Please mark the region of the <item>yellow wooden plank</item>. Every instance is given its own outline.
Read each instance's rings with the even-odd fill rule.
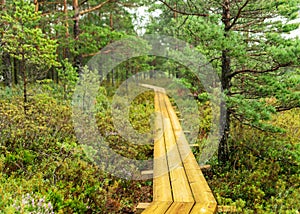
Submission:
[[[139,203],[136,208],[137,209],[143,209],[143,210],[147,208],[152,204],[150,203]]]
[[[164,122],[164,126],[165,140],[167,152],[168,164],[170,172],[170,176],[173,196],[174,202],[195,202],[191,191],[190,186],[185,173],[177,146],[175,138],[173,129],[171,125],[171,122],[169,118],[165,118],[163,122]],[[164,116],[168,117],[168,111],[165,104],[165,94],[159,94],[163,99],[159,99],[161,106],[161,110]]]
[[[211,168],[211,165],[200,165],[200,168],[203,172],[203,170],[207,170]]]
[[[146,84],[138,84],[141,86],[152,89],[156,92],[160,92],[165,93],[165,89],[163,88],[152,85]]]
[[[163,122],[160,117],[156,122],[157,129],[164,130],[164,135],[161,134],[155,138],[154,149],[154,186],[154,202],[143,213],[206,213],[215,213],[217,208],[217,204],[207,183],[193,154],[189,147],[177,116],[169,100],[164,91],[154,86],[155,94],[155,110],[163,115]],[[168,201],[173,198],[171,192],[172,190],[174,203]],[[171,169],[169,173],[164,173],[167,169]],[[163,204],[162,200],[167,202]],[[167,194],[167,198],[163,196]],[[194,199],[196,203],[194,206]]]
[[[196,202],[201,203],[208,204],[213,207],[214,211],[216,209],[217,203],[213,195],[211,190],[208,185],[194,156],[191,150],[183,132],[177,116],[167,96],[165,96],[166,104],[175,135],[176,139],[176,143],[178,144],[179,153],[180,153],[184,168],[188,178],[189,183],[191,188]]]
[[[207,183],[206,179],[201,171],[199,166],[194,157],[191,153],[184,161],[184,164],[186,171],[190,184],[194,197],[196,202],[205,202],[205,203],[209,202],[215,204],[216,207],[217,203],[214,197],[210,188]]]
[[[172,127],[169,119],[165,119],[164,125],[165,129],[165,141],[167,152],[168,163],[169,169],[170,171],[177,168],[182,168],[182,163],[178,149],[176,143],[173,131],[172,132]]]
[[[212,214],[216,213],[217,209],[218,208],[214,205],[216,204],[202,203],[196,203],[190,213],[191,214]]]
[[[178,141],[180,153],[182,154],[183,163],[193,194],[194,197],[196,202],[207,203],[215,204],[214,205],[216,208],[217,204],[217,203],[208,184],[192,152],[188,152],[189,147],[185,141],[181,140]],[[183,145],[185,144],[186,146]]]
[[[164,136],[162,133],[163,128],[164,128],[162,124],[162,118],[158,114],[155,121],[156,121],[156,129],[154,145],[154,151],[153,184],[153,200],[156,201],[171,201],[173,200],[172,195],[171,184],[168,171],[169,172],[167,160],[166,155],[166,151],[165,147]],[[158,93],[155,93],[155,111],[160,112],[159,96]]]
[[[164,99],[166,107],[168,110],[168,114],[172,123],[173,129],[176,135],[176,132],[180,131],[181,132],[182,130],[179,120],[176,113],[175,112],[167,95],[165,93],[164,95]]]
[[[153,175],[153,170],[143,170],[145,171],[141,171],[141,175]]]
[[[166,213],[167,214],[185,214],[190,213],[191,209],[193,208],[194,202],[184,202],[186,203],[178,202],[174,202],[169,208]]]
[[[172,202],[162,202],[154,201],[156,202],[152,202],[150,206],[143,211],[142,214],[162,214],[166,213],[166,212],[170,206],[171,206]]]

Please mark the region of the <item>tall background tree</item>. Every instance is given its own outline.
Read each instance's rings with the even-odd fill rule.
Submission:
[[[36,14],[39,14],[39,21],[29,20],[29,24],[40,29],[42,33],[52,40],[56,40],[59,45],[56,47],[57,61],[60,62],[67,60],[80,71],[80,67],[84,65],[90,59],[109,43],[122,38],[128,35],[136,35],[132,21],[132,14],[128,13],[128,8],[135,8],[142,4],[142,1],[133,0],[131,1],[91,1],[93,0],[77,1],[60,0],[58,1],[45,1],[36,0],[32,1],[24,1],[32,4],[32,8]],[[1,27],[1,73],[3,74],[6,85],[10,85],[13,83],[18,84],[20,75],[22,72],[21,60],[10,55],[11,54],[3,49],[5,44],[2,39],[6,30],[11,25],[3,18],[0,23]],[[2,10],[1,13],[5,14],[6,7],[9,15],[14,16],[13,11],[15,7],[16,1],[3,1],[1,3]],[[57,69],[50,68],[47,73],[47,78],[52,79],[56,82],[60,81]],[[119,73],[112,76],[123,77]],[[63,63],[61,68],[65,69]]]
[[[181,2],[175,0],[167,1],[161,0],[159,4],[154,4],[154,9],[160,8],[164,12],[161,18],[154,19],[149,29],[153,32],[166,33],[179,37],[196,46],[198,50],[206,56],[216,69],[219,74],[226,100],[226,107],[220,111],[226,118],[225,123],[220,125],[225,127],[218,149],[218,158],[221,163],[225,163],[229,157],[230,124],[233,120],[262,130],[275,131],[274,127],[269,126],[265,122],[273,113],[293,108],[300,106],[300,95],[296,88],[299,83],[299,78],[292,78],[299,72],[300,42],[299,38],[288,38],[283,35],[297,29],[299,25],[289,23],[298,17],[299,1],[281,1],[273,0],[269,1],[247,0],[189,1]],[[273,104],[267,103],[267,99],[274,99]],[[190,79],[188,76],[182,75],[182,78]]]
[[[24,109],[26,113],[26,106],[28,101],[27,92],[27,83],[29,79],[34,81],[39,78],[43,78],[46,71],[53,66],[59,66],[59,64],[56,60],[56,49],[57,45],[56,41],[48,38],[37,25],[40,19],[40,14],[36,12],[34,6],[27,1],[21,0],[14,3],[9,11],[4,11],[0,17],[0,22],[5,24],[6,28],[3,28],[1,42],[5,53],[19,61],[20,65],[20,73],[22,77],[23,84]]]
[[[9,53],[5,52],[2,47],[1,51],[2,61],[1,65],[2,63],[3,76],[5,83],[6,86],[11,87],[12,83],[12,79],[11,64],[11,59]],[[3,11],[6,11],[6,0],[2,0],[0,5],[0,9]],[[0,27],[2,28],[6,28],[5,23],[1,23]]]

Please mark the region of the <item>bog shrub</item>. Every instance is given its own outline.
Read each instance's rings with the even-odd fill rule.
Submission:
[[[1,94],[0,103],[0,213],[95,213],[118,213],[131,212],[141,196],[137,193],[145,188],[142,182],[136,181],[132,182],[120,179],[107,174],[97,165],[90,160],[84,152],[82,145],[78,144],[72,122],[70,101],[64,100],[62,96],[54,93],[60,93],[61,90],[49,90],[43,88],[52,87],[52,83],[43,87],[38,83],[38,92],[29,96],[28,111],[24,114],[21,95],[17,93]],[[104,88],[100,88],[96,101],[96,115],[99,129],[101,133],[109,133],[114,130],[109,109],[109,103]],[[131,148],[132,144],[117,136],[107,136],[111,146],[123,154],[127,153],[129,147],[129,158],[145,158],[149,148]],[[151,113],[151,106],[149,102],[145,108],[143,103],[150,95],[144,95],[134,103],[136,103],[138,109],[147,108],[147,112]],[[136,117],[140,120],[146,120],[147,115]],[[146,191],[151,193],[151,185],[146,185]],[[132,123],[138,123],[132,116]],[[145,194],[145,201],[150,196]],[[133,110],[132,114],[137,113]]]
[[[299,131],[299,109],[293,110],[275,115],[270,123],[284,129],[284,132],[276,133],[272,133],[261,131],[245,126],[238,124],[232,124],[232,133],[230,145],[230,161],[227,166],[223,167],[217,166],[217,162],[212,159],[211,164],[216,166],[207,174],[209,183],[211,187],[216,194],[219,204],[236,205],[240,213],[298,213],[300,205],[300,179],[299,142],[300,136]]]

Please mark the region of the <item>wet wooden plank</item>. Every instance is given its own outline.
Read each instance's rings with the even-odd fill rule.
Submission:
[[[156,201],[173,201],[171,185],[169,174],[169,170],[167,161],[165,143],[165,138],[163,132],[164,127],[163,126],[162,122],[163,118],[158,114],[162,111],[160,109],[159,94],[155,92],[155,111],[159,113],[157,114],[156,118],[155,123],[156,130],[154,144],[154,164],[153,171],[154,169],[153,178],[153,200]]]
[[[143,211],[142,214],[162,214],[166,213],[166,212],[171,205],[172,204],[171,200],[170,202],[161,202],[155,201],[153,202],[152,202],[150,206]]]
[[[136,208],[137,209],[142,209],[143,210],[147,208],[152,204],[150,203],[139,203]]]
[[[190,213],[191,214],[213,214],[217,212],[217,208],[214,204],[204,203],[196,203]]]
[[[183,214],[190,213],[191,209],[193,208],[194,202],[174,202],[169,208],[166,213],[167,214]]]
[[[200,167],[193,154],[182,130],[180,123],[176,114],[170,103],[169,99],[165,95],[166,104],[175,135],[176,141],[186,174],[196,203],[200,203],[199,207],[200,206],[208,210],[216,210],[217,203],[201,171]],[[206,207],[206,204],[209,204],[209,207]]]
[[[167,153],[168,165],[170,172],[170,176],[173,196],[174,202],[194,202],[194,200],[190,187],[182,162],[179,151],[177,146],[173,128],[170,120],[167,107],[165,102],[166,96],[165,94],[160,94],[161,99],[159,99],[161,106],[161,110],[163,114],[166,118],[163,119],[165,137],[166,151]]]
[[[192,152],[183,132],[177,116],[163,88],[146,85],[147,87],[152,88],[155,92],[155,110],[159,117],[157,117],[155,122],[156,132],[154,143],[154,168],[153,191],[154,202],[142,213],[177,213],[181,214],[188,213],[216,213],[217,209],[217,203],[211,191]]]

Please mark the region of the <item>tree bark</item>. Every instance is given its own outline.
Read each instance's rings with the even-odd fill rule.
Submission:
[[[21,73],[23,76],[23,95],[24,101],[23,105],[25,116],[27,113],[27,104],[28,100],[27,97],[27,82],[26,67],[25,67],[26,65],[25,60],[24,53],[22,54],[21,67]]]
[[[111,81],[113,87],[115,85],[114,74],[114,69],[112,69],[111,74]]]
[[[110,27],[113,32],[114,29],[113,16],[111,12],[110,14]]]
[[[38,12],[39,10],[39,4],[38,0],[34,0],[35,10],[35,12]]]
[[[91,8],[84,10],[79,13],[79,15],[83,15],[87,13],[92,12],[101,8],[106,4],[110,2],[112,0],[107,0]],[[76,1],[78,0],[73,0],[73,2]]]
[[[6,0],[1,0],[0,5],[1,3],[1,9],[4,10],[5,10]]]
[[[12,85],[12,74],[11,59],[9,54],[8,53],[4,53],[2,57],[2,61],[4,66],[3,70],[4,78],[4,82],[7,87],[11,87]]]
[[[4,52],[2,56],[2,60],[4,68],[3,67],[3,72],[4,82],[6,86],[11,87],[12,85],[12,78],[11,65],[11,61],[10,54],[5,52]],[[6,9],[6,0],[1,0],[1,7],[0,7],[4,12]]]
[[[69,36],[69,28],[68,17],[68,13],[67,0],[64,0],[64,12],[65,18],[64,16],[65,20],[65,27],[66,31],[65,36],[66,36],[66,40],[68,40]],[[68,47],[65,47],[64,52],[64,58],[69,58],[70,56],[70,51]]]
[[[229,159],[229,153],[228,144],[230,129],[230,113],[229,109],[226,108],[226,105],[225,100],[221,105],[221,118],[225,118],[221,123],[220,125],[224,128],[223,133],[221,133],[221,138],[218,149],[218,160],[221,164],[225,164]],[[222,88],[224,92],[228,94],[230,90],[231,80],[230,76],[229,76],[231,72],[231,59],[229,51],[230,50],[223,50],[222,53],[222,69],[221,78]],[[223,8],[222,21],[225,27],[224,28],[224,32],[225,30],[224,36],[227,37],[231,27],[230,21],[231,17],[230,10],[230,1],[228,0],[224,0],[223,3]]]
[[[75,42],[78,44],[76,45],[75,46],[75,51],[77,51],[79,50],[78,41],[79,41],[80,29],[79,23],[80,19],[80,12],[79,7],[78,0],[73,0],[74,19],[74,26],[73,31]],[[77,53],[74,59],[75,64],[75,68],[76,66],[78,72],[80,73],[80,69],[82,62],[82,57],[80,53],[78,55]]]
[[[17,85],[18,85],[19,81],[18,80],[18,69],[19,71],[18,67],[18,63],[19,63],[17,59],[15,58],[14,57],[13,63],[14,67],[13,65],[14,77],[14,84]]]

